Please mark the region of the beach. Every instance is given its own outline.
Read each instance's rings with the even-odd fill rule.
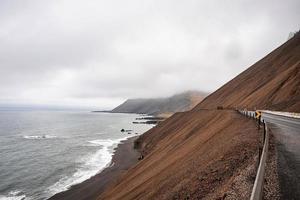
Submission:
[[[133,148],[134,146],[134,141],[138,137],[132,137],[123,141],[115,148],[115,152],[113,156],[109,167],[106,168],[96,175],[87,180],[83,182],[73,186],[68,190],[54,195],[48,200],[87,200],[96,199],[108,186],[116,181],[120,175],[126,171],[131,166],[138,162],[139,152]]]

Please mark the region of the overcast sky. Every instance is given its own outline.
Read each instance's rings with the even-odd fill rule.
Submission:
[[[0,0],[0,104],[24,104],[75,106],[83,106],[102,109],[112,108],[127,98],[168,96],[186,90],[196,90],[212,92],[286,41],[289,33],[299,29],[300,0],[244,0],[228,1],[202,0],[108,0],[50,0],[46,1],[36,0]]]

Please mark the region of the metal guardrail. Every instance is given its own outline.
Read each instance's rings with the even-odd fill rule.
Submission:
[[[269,140],[269,134],[267,126],[265,122],[255,118],[255,112],[253,111],[238,111],[242,114],[250,118],[252,118],[258,120],[259,126],[262,121],[263,123],[264,128],[263,143],[263,148],[262,152],[260,156],[260,160],[256,176],[250,199],[251,200],[261,200],[263,197],[263,193],[264,177],[266,165],[267,156],[268,152]]]
[[[268,152],[269,140],[269,133],[266,125],[263,127],[265,127],[264,132],[265,132],[264,139],[264,144],[262,152],[258,169],[253,188],[250,200],[259,200],[263,198],[263,193],[264,177],[266,165],[267,156]]]

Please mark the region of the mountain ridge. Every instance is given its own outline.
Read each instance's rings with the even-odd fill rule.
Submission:
[[[182,93],[176,94],[172,96],[164,98],[144,98],[128,99],[123,103],[110,111],[113,113],[128,113],[147,114],[151,115],[170,114],[177,112],[187,111],[191,109],[203,99],[206,95],[205,93],[197,91],[187,91]]]

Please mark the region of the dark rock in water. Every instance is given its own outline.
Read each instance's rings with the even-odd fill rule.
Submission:
[[[142,117],[140,118],[136,118],[136,120],[149,120],[162,121],[166,119],[165,117]]]
[[[138,121],[131,122],[134,124],[157,124],[162,121],[151,120],[147,120],[149,121],[136,122]]]
[[[127,132],[128,133],[133,131],[134,130],[126,129],[128,130],[122,129],[121,128],[121,132]]]
[[[128,134],[131,134],[131,132],[128,132]]]
[[[137,134],[139,133],[134,133]]]

